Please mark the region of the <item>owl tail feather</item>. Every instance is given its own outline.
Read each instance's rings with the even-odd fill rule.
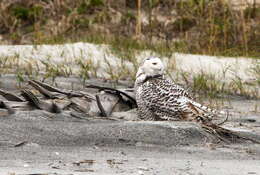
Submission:
[[[206,112],[202,113],[199,113],[199,112],[194,105],[190,103],[188,104],[191,110],[194,115],[192,116],[196,117],[192,120],[200,124],[205,131],[216,137],[221,141],[223,141],[227,143],[231,143],[236,141],[239,140],[248,140],[254,143],[256,143],[260,144],[260,140],[255,140],[255,139],[240,135],[240,134],[231,130],[227,129],[224,128],[220,126],[228,120],[229,113],[227,111],[226,116],[226,118],[221,122],[217,124],[216,124],[212,122],[212,118],[209,118]]]
[[[216,124],[211,123],[213,122],[208,122],[206,123],[200,123],[203,129],[205,129],[205,131],[215,136],[221,141],[228,143],[230,143],[234,142],[238,140],[246,140],[251,141],[251,142],[260,144],[260,140],[258,140],[245,136],[243,136],[240,134],[231,130],[223,128]]]

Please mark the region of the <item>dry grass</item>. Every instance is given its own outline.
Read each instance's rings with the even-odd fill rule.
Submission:
[[[256,63],[251,67],[250,71],[252,75],[256,80],[257,84],[260,85],[260,63],[256,61]]]
[[[136,59],[136,53],[132,52],[130,55],[128,51],[126,57],[118,57],[117,64],[111,64],[104,54],[104,63],[100,66],[100,62],[95,62],[93,58],[85,59],[81,57],[77,58],[75,65],[71,65],[65,62],[54,63],[50,61],[25,61],[22,63],[19,55],[0,58],[0,75],[7,74],[16,74],[16,78],[18,85],[27,80],[32,78],[41,79],[51,79],[54,85],[57,77],[78,77],[82,79],[84,84],[86,80],[93,78],[105,78],[116,82],[120,80],[127,80],[133,83],[135,79],[135,75],[137,71],[138,65]],[[229,67],[223,70],[222,75],[218,76],[201,71],[198,73],[192,73],[177,69],[176,66],[175,59],[172,58],[167,61],[167,73],[173,81],[184,86],[194,93],[198,94],[202,97],[214,98],[229,95],[238,95],[247,98],[260,98],[259,89],[260,82],[259,79],[259,64],[252,65],[251,69],[252,81],[246,82],[236,75],[231,81],[226,81],[226,73],[229,69]],[[101,69],[105,71],[104,74],[99,74]],[[123,56],[123,52],[117,52],[117,54]],[[111,52],[115,54],[115,50]]]
[[[137,9],[134,2],[130,6],[125,4],[124,1],[92,0],[58,0],[48,1],[42,0],[36,1],[32,0],[18,1],[12,1],[4,0],[0,2],[0,33],[3,38],[16,44],[25,43],[32,43],[36,44],[49,43],[60,43],[78,41],[85,41],[97,43],[106,43],[116,48],[142,50],[146,49],[153,50],[161,54],[169,56],[172,52],[177,51],[189,53],[196,53],[214,55],[243,56],[253,56],[259,58],[260,24],[260,7],[253,5],[241,10],[235,10],[223,0],[216,0],[212,1],[200,0],[175,1],[167,0],[163,2],[155,0],[151,1],[143,1],[142,7],[142,13],[146,15],[148,20],[147,24],[141,23],[138,40],[136,34],[135,28],[138,18],[136,16]],[[168,20],[159,21],[159,15]]]
[[[245,81],[235,74],[233,79],[229,80],[226,77],[226,73],[229,68],[227,67],[222,73],[222,75],[217,75],[212,73],[206,73],[202,70],[198,73],[186,72],[182,70],[176,70],[176,68],[171,69],[171,68],[167,71],[169,76],[175,75],[171,77],[175,83],[180,84],[185,87],[190,91],[195,94],[199,94],[200,97],[213,98],[220,98],[228,96],[239,96],[250,99],[260,99],[259,88],[259,79],[255,79],[250,82]],[[253,72],[251,76],[257,76],[257,73]]]

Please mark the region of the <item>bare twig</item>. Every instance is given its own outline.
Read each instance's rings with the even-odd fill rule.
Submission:
[[[96,98],[97,105],[101,113],[101,116],[106,117],[108,117],[105,110],[104,109],[100,101],[100,99],[98,95],[95,96]]]
[[[217,124],[219,126],[223,124],[228,120],[229,116],[229,111],[227,109],[227,112],[225,120],[224,120],[221,122]]]

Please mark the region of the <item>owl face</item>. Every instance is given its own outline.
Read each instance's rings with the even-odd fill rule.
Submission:
[[[143,61],[143,63],[141,67],[140,67],[144,75],[145,74],[147,76],[163,75],[164,73],[164,66],[160,58],[156,57],[149,57],[147,58]]]

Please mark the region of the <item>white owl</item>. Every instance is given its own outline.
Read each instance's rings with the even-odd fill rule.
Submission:
[[[178,85],[165,78],[164,74],[165,70],[164,66],[161,60],[157,57],[149,57],[144,60],[142,64],[139,68],[136,77],[135,85],[136,97],[138,108],[139,117],[144,120],[187,120],[206,121],[211,120],[212,116],[216,115],[216,111],[211,109],[196,102],[193,99],[188,93],[188,92]]]

